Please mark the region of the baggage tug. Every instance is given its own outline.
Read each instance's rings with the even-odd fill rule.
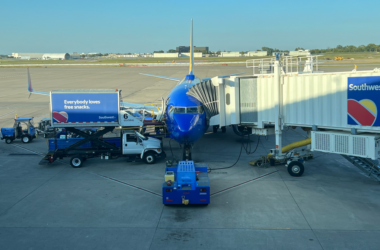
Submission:
[[[163,204],[166,205],[181,204],[185,205],[194,204],[201,204],[208,205],[210,202],[210,186],[207,167],[206,165],[196,164],[192,161],[180,161],[177,166],[173,167],[167,163],[165,170],[165,176],[162,188]]]

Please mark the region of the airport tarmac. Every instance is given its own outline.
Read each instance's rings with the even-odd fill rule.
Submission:
[[[161,197],[130,187],[128,183],[160,194],[165,165],[164,159],[151,166],[141,162],[127,162],[123,158],[106,162],[95,158],[87,160],[82,168],[75,169],[70,166],[67,159],[48,166],[37,165],[47,149],[45,139],[39,138],[26,145],[17,140],[9,145],[0,140],[0,249],[293,249],[378,249],[380,244],[380,185],[339,155],[315,153],[314,159],[306,162],[304,175],[298,178],[289,176],[284,165],[265,168],[251,167],[248,162],[262,155],[266,155],[274,145],[274,136],[260,138],[253,136],[251,144],[252,151],[258,145],[255,154],[248,155],[243,151],[237,164],[231,168],[211,171],[210,176],[211,194],[250,180],[247,184],[211,196],[211,204],[207,206],[163,206]],[[139,72],[182,78],[187,72],[187,67],[143,67],[139,68],[119,67],[101,68],[34,68],[30,70],[34,89],[47,92],[52,89],[91,88],[122,89],[123,101],[141,103],[158,102],[177,82],[138,75]],[[37,120],[48,116],[49,98],[34,94],[28,99],[26,88],[26,69],[0,69],[0,127],[13,125],[13,116],[35,116]],[[214,168],[231,166],[238,159],[243,141],[229,127],[226,134],[207,132],[194,148],[193,154],[195,162],[203,162]],[[199,78],[240,72],[252,73],[250,69],[241,66],[225,67],[195,67],[195,73]],[[175,141],[164,140],[164,148],[168,158],[180,158],[182,151]],[[306,138],[305,131],[290,129],[284,133],[283,139],[285,144]],[[333,67],[320,69],[326,71],[348,71],[354,68]]]

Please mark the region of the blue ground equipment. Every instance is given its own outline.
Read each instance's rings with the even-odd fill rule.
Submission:
[[[14,121],[14,126],[9,128],[1,128],[1,132],[0,136],[1,140],[5,140],[6,143],[9,144],[14,140],[17,139],[21,139],[23,143],[27,143],[31,142],[35,137],[36,139],[36,133],[35,128],[33,124],[33,117],[17,117]],[[24,124],[24,128],[23,130],[23,126]]]
[[[210,185],[207,170],[207,165],[202,165],[196,164],[192,161],[180,161],[176,167],[171,167],[167,165],[165,169],[165,177],[162,188],[163,204],[167,205],[174,204],[182,204],[186,205],[191,204],[210,204]]]

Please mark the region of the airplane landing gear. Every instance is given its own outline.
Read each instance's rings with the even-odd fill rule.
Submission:
[[[192,159],[192,146],[189,144],[185,144],[183,148],[183,160],[186,161],[191,161]]]

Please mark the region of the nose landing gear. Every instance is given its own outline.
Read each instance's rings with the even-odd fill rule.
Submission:
[[[185,144],[183,148],[183,160],[186,161],[191,161],[192,159],[192,145],[188,144]]]

